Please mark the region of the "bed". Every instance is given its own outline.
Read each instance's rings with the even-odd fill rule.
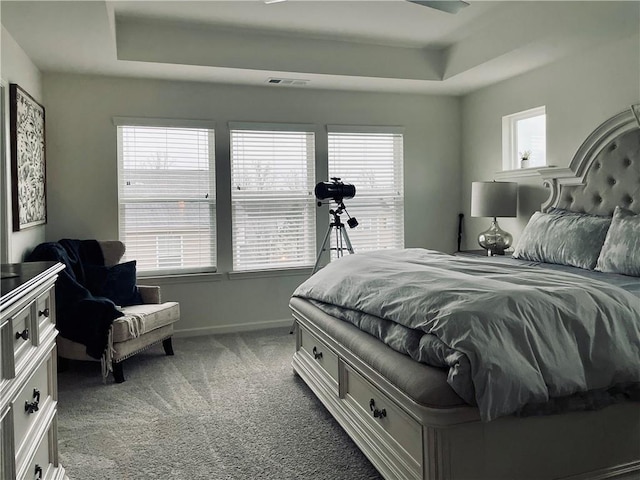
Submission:
[[[385,479],[577,479],[640,478],[640,271],[637,271],[638,247],[629,246],[638,235],[636,214],[640,214],[640,123],[632,109],[607,120],[582,143],[569,168],[544,178],[551,195],[523,232],[514,256],[519,258],[467,259],[435,252],[398,252],[414,275],[423,275],[421,268],[433,271],[450,271],[439,294],[447,296],[446,284],[467,292],[466,297],[485,297],[476,289],[511,275],[522,283],[511,288],[525,293],[510,296],[510,291],[484,302],[505,305],[511,318],[521,313],[540,349],[560,353],[556,363],[574,372],[572,362],[595,363],[591,366],[579,365],[574,375],[541,362],[541,371],[520,384],[518,360],[488,365],[481,357],[496,346],[482,348],[482,340],[463,333],[452,340],[441,312],[455,310],[463,315],[455,317],[469,332],[486,323],[490,333],[500,320],[475,316],[477,307],[457,304],[455,308],[437,303],[436,314],[421,318],[412,300],[379,301],[377,295],[404,272],[395,270],[387,255],[367,259],[386,273],[387,281],[378,284],[369,277],[354,304],[343,309],[335,298],[353,296],[354,277],[365,266],[334,262],[299,287],[289,302],[296,326],[296,350],[291,364]],[[533,300],[526,284],[552,282],[538,287],[565,303],[557,309],[581,316],[560,321],[561,329],[546,337],[544,333],[559,327],[549,320],[553,316],[524,312]],[[574,224],[586,221],[600,236],[582,235],[586,250],[599,242],[596,259],[550,246],[549,231],[569,232]],[[590,311],[584,305],[604,296],[617,305],[601,307],[600,320],[590,323],[598,339],[580,340]],[[491,273],[475,285],[464,283],[467,273],[482,270]],[[417,276],[402,289],[411,290],[423,277]],[[479,344],[482,356],[462,346]],[[575,359],[564,343],[576,345]],[[397,311],[398,304],[408,304],[410,310]],[[498,330],[501,339],[515,334]],[[318,294],[318,286],[334,283]],[[370,323],[369,317],[380,317],[382,322]],[[418,337],[411,337],[416,327],[421,330]]]

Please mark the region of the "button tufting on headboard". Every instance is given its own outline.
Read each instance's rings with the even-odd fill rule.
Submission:
[[[558,183],[559,191],[555,197],[556,201],[548,206],[567,209],[577,212],[584,212],[600,215],[611,215],[617,205],[622,206],[636,212],[640,212],[640,158],[640,129],[636,128],[621,133],[598,150],[594,157],[588,160],[591,164],[584,173],[583,184],[566,184]]]

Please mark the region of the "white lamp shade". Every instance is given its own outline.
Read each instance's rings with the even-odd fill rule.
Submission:
[[[471,217],[517,217],[517,196],[518,184],[515,182],[472,182],[471,209]]]

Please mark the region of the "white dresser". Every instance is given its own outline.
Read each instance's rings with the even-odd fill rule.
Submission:
[[[64,268],[63,264],[52,262],[34,262],[2,265],[2,284],[0,306],[0,480],[7,480],[55,480],[67,479],[64,469],[58,462],[57,437],[57,392],[55,306],[54,286],[58,272]]]

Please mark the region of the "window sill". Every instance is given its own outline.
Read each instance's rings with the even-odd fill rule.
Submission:
[[[494,178],[498,180],[503,179],[521,178],[543,176],[543,177],[554,176],[563,169],[553,166],[525,168],[510,170],[505,170],[495,173]]]
[[[224,274],[216,272],[207,272],[205,273],[193,273],[162,275],[157,275],[141,276],[137,278],[137,283],[141,285],[154,285],[179,284],[192,283],[211,282],[222,281]]]
[[[310,276],[313,269],[312,267],[296,267],[292,268],[244,271],[228,272],[229,273],[214,272],[182,274],[159,275],[139,276],[136,281],[140,285],[151,285],[155,286],[192,283],[213,282],[221,281],[227,278],[230,280],[236,280],[258,278],[280,277],[293,276]]]
[[[230,280],[235,280],[257,278],[279,277],[288,276],[310,276],[313,269],[312,267],[292,267],[294,268],[260,270],[228,272],[228,276]]]

